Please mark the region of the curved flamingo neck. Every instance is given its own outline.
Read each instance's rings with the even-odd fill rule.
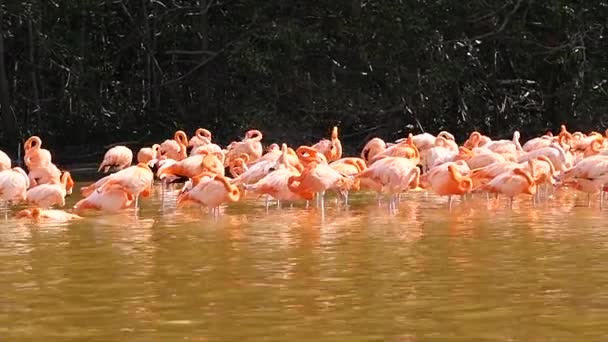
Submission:
[[[212,139],[212,135],[210,131],[204,128],[198,128],[195,132],[195,136],[202,139],[203,138],[208,140],[209,141],[213,140]]]
[[[536,183],[534,179],[529,173],[524,170],[520,168],[517,168],[513,170],[513,172],[514,174],[519,175],[525,178],[529,186],[530,186]]]

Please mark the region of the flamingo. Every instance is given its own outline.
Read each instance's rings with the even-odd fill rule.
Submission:
[[[160,155],[174,160],[179,161],[187,157],[187,148],[188,140],[186,135],[184,131],[178,130],[174,135],[174,139],[168,139],[160,144]]]
[[[132,166],[114,173],[111,178],[98,188],[96,191],[102,193],[110,189],[119,189],[132,195],[135,197],[135,206],[138,207],[138,199],[140,195],[146,197],[151,193],[154,176],[149,167],[146,164],[140,163],[139,164]]]
[[[15,167],[0,172],[0,200],[5,201],[17,202],[25,201],[27,197],[26,192],[29,187],[29,179],[24,170],[19,167]]]
[[[521,163],[525,162],[529,160],[534,159],[540,156],[545,156],[550,159],[556,170],[561,172],[566,170],[572,167],[574,156],[568,151],[564,150],[560,144],[555,144],[555,143],[545,147],[539,148],[528,153],[520,156],[517,161]]]
[[[28,169],[36,167],[45,165],[52,162],[52,159],[50,151],[41,148],[42,144],[42,140],[37,136],[32,136],[25,141],[24,148],[25,154],[24,161]]]
[[[246,154],[243,156],[247,156],[247,157],[243,158],[241,157],[233,159],[228,166],[228,169],[230,173],[233,178],[233,180],[244,173],[245,172],[249,169],[247,165],[245,160],[249,158]]]
[[[318,164],[328,164],[327,160],[324,154],[318,152],[318,151],[311,147],[303,145],[299,147],[296,151],[297,156],[299,161],[302,166],[306,167],[310,163],[314,162]]]
[[[314,192],[304,190],[295,192],[289,188],[290,177],[298,175],[297,171],[291,168],[281,168],[268,174],[257,182],[253,184],[245,184],[244,187],[247,191],[251,191],[260,195],[270,195],[278,201],[294,201],[303,199],[308,201],[314,198]]]
[[[594,132],[590,136],[582,138],[574,143],[570,150],[574,153],[578,153],[586,157],[587,156],[598,153],[604,143],[604,139],[603,135]]]
[[[365,170],[356,175],[357,178],[369,179],[373,186],[387,191],[390,197],[389,204],[389,209],[396,209],[396,196],[404,190],[417,188],[420,180],[420,169],[410,160],[406,158],[396,157],[387,157],[379,160]]]
[[[267,160],[260,162],[254,164],[249,167],[246,166],[244,161],[241,157],[233,160],[233,164],[238,164],[244,171],[229,182],[236,185],[243,184],[251,184],[255,183],[261,179],[274,169],[277,162],[276,160]]]
[[[213,172],[217,174],[224,175],[225,171],[223,164],[223,154],[219,153],[209,154],[207,152],[188,157],[182,160],[166,166],[160,167],[157,173],[160,179],[164,179],[167,175],[181,177],[191,178],[200,174],[205,171]]]
[[[135,199],[134,195],[120,188],[108,188],[103,192],[93,191],[86,197],[79,201],[74,205],[74,209],[77,213],[81,213],[87,210],[95,210],[107,212],[116,212],[130,207]]]
[[[365,161],[360,158],[348,157],[336,160],[329,164],[329,168],[330,167],[338,172],[343,175],[350,176],[355,180],[350,187],[343,190],[341,194],[344,198],[345,205],[348,205],[348,197],[350,190],[360,190],[360,180],[354,178],[357,174],[361,172],[367,168]]]
[[[538,137],[533,138],[525,142],[522,148],[524,152],[531,152],[538,149],[549,146],[551,144],[555,141],[555,138],[551,132],[550,131],[545,134],[545,135]]]
[[[362,150],[361,154],[361,158],[369,165],[370,161],[378,154],[385,150],[387,148],[386,143],[382,139],[375,137],[367,142]]]
[[[105,153],[104,158],[98,169],[98,172],[102,170],[104,173],[108,173],[112,169],[117,170],[121,170],[131,165],[133,157],[133,152],[128,147],[119,145],[111,148]]]
[[[194,136],[189,140],[188,145],[189,148],[195,148],[204,145],[210,144],[212,139],[212,135],[210,131],[204,128],[198,128],[195,132]]]
[[[85,197],[87,197],[93,192],[99,188],[112,178],[112,174],[109,175],[104,177],[98,180],[94,183],[90,185],[85,187],[81,187],[81,195]]]
[[[459,155],[454,159],[459,160],[464,160],[468,166],[473,169],[481,168],[494,163],[498,162],[502,162],[507,161],[503,155],[487,150],[483,150],[477,153],[470,150],[463,146],[459,147]]]
[[[297,176],[291,176],[288,180],[288,186],[290,190],[299,194],[317,193],[319,197],[320,205],[322,212],[324,209],[324,199],[325,191],[332,189],[345,190],[351,187],[354,182],[354,180],[338,172],[326,164],[319,164],[313,160],[305,168],[301,175]],[[296,186],[296,181],[299,182]]]
[[[452,203],[452,195],[463,195],[471,191],[473,186],[473,182],[471,178],[466,176],[463,176],[454,163],[447,163],[435,167],[428,171],[429,172],[421,177],[424,178],[428,181],[429,187],[440,196],[448,196],[448,208],[451,209]]]
[[[11,168],[11,160],[9,156],[4,152],[0,150],[0,171],[3,171]]]
[[[191,157],[193,155],[204,153],[214,154],[215,153],[221,153],[223,154],[224,152],[220,146],[216,144],[212,143],[207,143],[209,144],[200,145],[192,149],[190,153]]]
[[[335,125],[332,129],[331,140],[324,139],[313,145],[312,148],[313,148],[324,155],[328,161],[333,161],[341,158],[342,154],[342,147],[341,142],[338,137],[338,129]]]
[[[487,149],[493,152],[498,153],[504,156],[507,160],[516,161],[519,156],[523,151],[519,141],[520,137],[519,131],[514,131],[512,140],[496,140],[490,141],[483,145],[483,148]]]
[[[534,168],[532,168],[532,174],[529,173],[522,168],[515,168],[510,172],[506,172],[499,175],[481,187],[482,189],[492,193],[503,194],[509,197],[511,209],[513,205],[513,198],[518,195],[523,194],[534,195],[537,189],[534,177]]]
[[[61,207],[65,206],[65,196],[71,194],[74,183],[69,172],[66,171],[62,173],[60,180],[54,180],[50,183],[37,186],[28,190],[26,194],[27,202],[35,206],[40,207],[47,208],[53,205],[57,205]]]
[[[293,201],[302,199],[311,200],[315,195],[309,191],[293,192],[289,187],[289,178],[292,176],[298,176],[304,170],[300,164],[294,165],[289,157],[288,149],[284,143],[282,146],[282,155],[277,161],[272,170],[260,180],[253,184],[243,184],[244,189],[251,191],[260,195],[269,195],[277,200],[277,206],[280,206],[280,201]],[[268,207],[268,203],[266,200],[266,207]]]
[[[422,157],[423,164],[424,170],[429,170],[435,166],[448,162],[454,161],[458,157],[459,153],[458,151],[453,151],[448,147],[445,138],[436,138],[435,142],[435,146],[426,150]]]
[[[584,159],[571,168],[562,172],[557,178],[562,182],[568,181],[573,178],[600,179],[604,180],[608,175],[608,156],[596,155]]]
[[[249,155],[244,153],[237,157],[236,159],[240,159],[244,164],[244,166],[251,167],[257,163],[261,163],[269,161],[276,162],[282,154],[282,148],[278,144],[274,143],[267,147],[266,152],[261,157],[254,161],[250,161]],[[291,155],[294,160],[298,160],[295,152],[292,148],[287,148],[289,155]]]
[[[154,144],[150,147],[144,147],[139,150],[137,156],[137,162],[140,163],[146,163],[146,164],[155,159],[160,155],[160,145],[158,144]]]
[[[431,134],[427,133],[423,133],[413,136],[413,142],[420,152],[422,152],[436,145],[436,139],[441,138],[445,140],[445,146],[451,150],[456,151],[458,150],[458,146],[455,141],[455,137],[450,133],[446,131],[441,131],[435,137]],[[398,143],[405,139],[400,139],[395,142]]]
[[[30,180],[30,188],[36,187],[41,184],[46,184],[50,183],[54,181],[59,181],[62,173],[56,165],[51,162],[43,165],[37,165],[31,168],[28,176]]]
[[[493,141],[488,137],[484,135],[483,135],[477,131],[473,131],[470,135],[468,139],[464,142],[463,146],[469,149],[482,146],[491,141]]]
[[[29,218],[38,221],[38,220],[47,221],[54,221],[63,222],[76,219],[82,219],[82,217],[74,214],[71,214],[61,210],[45,210],[38,208],[31,209],[24,209],[16,213],[16,218]]]
[[[251,162],[255,161],[262,156],[263,152],[263,148],[261,142],[263,138],[262,133],[258,130],[249,130],[246,134],[244,139],[239,142],[233,142],[229,145],[225,160],[225,165],[229,165],[230,161],[235,158],[239,157],[241,154],[245,154],[249,155],[249,159]]]
[[[402,157],[410,159],[417,164],[420,162],[420,153],[415,145],[413,141],[413,135],[410,133],[407,139],[403,140],[398,143],[387,148],[383,151],[378,153],[370,160],[369,165],[382,158],[387,157]]]
[[[192,178],[193,187],[182,192],[178,197],[177,201],[178,205],[184,203],[193,202],[210,208],[213,216],[219,216],[219,206],[225,203],[235,202],[240,199],[241,193],[237,187],[229,183],[227,179],[223,176],[208,172],[204,172],[199,175]]]

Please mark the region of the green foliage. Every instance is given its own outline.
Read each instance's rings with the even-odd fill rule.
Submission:
[[[563,0],[459,1],[452,0],[295,2],[287,0],[253,1],[135,0],[41,1],[25,0],[5,3],[2,26],[8,98],[22,137],[38,133],[54,146],[81,145],[94,148],[117,141],[149,142],[166,138],[178,127],[191,132],[199,126],[209,128],[224,144],[240,136],[242,131],[255,126],[266,133],[266,141],[286,141],[293,144],[310,143],[327,134],[331,125],[341,125],[347,148],[355,150],[374,134],[393,139],[412,131],[448,129],[460,136],[475,129],[500,137],[520,128],[524,136],[567,123],[574,129],[592,130],[605,126],[608,104],[608,68],[606,20],[608,16],[608,2]],[[3,129],[4,146],[15,145]]]

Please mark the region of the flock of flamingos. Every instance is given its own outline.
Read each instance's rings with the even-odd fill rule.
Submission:
[[[138,206],[139,198],[146,198],[152,193],[155,180],[160,180],[163,193],[171,184],[178,183],[177,205],[192,204],[209,208],[214,216],[220,215],[220,206],[251,196],[263,196],[276,200],[278,207],[282,201],[310,201],[316,198],[317,206],[324,210],[325,191],[334,191],[347,205],[349,191],[374,190],[380,205],[383,192],[388,198],[388,210],[396,210],[402,192],[426,190],[448,198],[448,207],[452,207],[452,196],[463,196],[469,193],[482,193],[508,196],[512,205],[514,196],[529,195],[536,201],[564,186],[588,193],[588,205],[592,194],[602,193],[608,181],[608,138],[600,133],[569,132],[563,124],[557,136],[550,132],[521,144],[519,131],[514,132],[512,140],[495,140],[474,131],[460,147],[452,134],[444,131],[435,136],[428,133],[409,136],[390,144],[377,137],[367,142],[359,157],[343,157],[337,126],[333,128],[329,139],[323,139],[311,146],[300,146],[295,150],[284,144],[271,144],[265,150],[262,144],[263,134],[257,130],[249,130],[241,141],[235,141],[223,148],[214,143],[208,130],[199,127],[190,140],[184,131],[177,131],[172,139],[139,150],[136,156],[137,164],[133,165],[133,152],[126,146],[116,146],[109,149],[99,167],[104,173],[114,172],[79,190],[84,198],[76,203],[71,213],[50,207],[65,207],[65,197],[71,194],[74,182],[69,172],[60,170],[53,162],[50,151],[42,148],[42,140],[34,135],[24,143],[24,162],[29,174],[19,167],[11,167],[11,159],[0,150],[0,200],[15,205],[26,201],[28,208],[15,213],[18,218],[65,220],[78,218],[90,211],[119,211]]]

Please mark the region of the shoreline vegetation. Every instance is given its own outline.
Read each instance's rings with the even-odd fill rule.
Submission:
[[[43,1],[26,0],[0,4],[0,148],[16,160],[18,143],[33,135],[39,135],[61,165],[100,162],[106,149],[120,141],[136,152],[142,146],[170,138],[177,129],[184,129],[189,135],[200,126],[212,131],[220,146],[239,139],[250,128],[264,132],[264,144],[287,142],[291,146],[314,143],[333,126],[339,126],[347,155],[356,155],[367,141],[376,135],[390,142],[412,133],[448,131],[461,138],[476,130],[495,139],[508,138],[512,131],[520,130],[523,140],[550,129],[555,133],[563,123],[572,131],[602,131],[608,124],[608,35],[605,24],[608,13],[608,0],[581,3],[573,0],[464,2],[453,0],[433,2],[412,2],[344,0],[329,3],[280,1],[123,1]]]

